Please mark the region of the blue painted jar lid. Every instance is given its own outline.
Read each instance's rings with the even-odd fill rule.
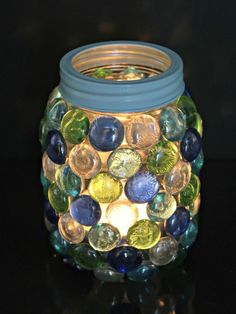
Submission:
[[[183,93],[185,86],[183,79],[183,64],[181,59],[178,54],[167,48],[154,44],[144,42],[128,41],[112,41],[86,45],[68,52],[61,60],[60,65],[60,79],[59,89],[63,97],[74,106],[100,112],[137,112],[157,109],[166,105],[172,102]],[[100,79],[92,77],[86,74],[92,69],[112,65],[116,66],[118,64],[122,65],[137,66],[152,71],[152,76],[138,80],[131,81],[127,80],[120,81]]]

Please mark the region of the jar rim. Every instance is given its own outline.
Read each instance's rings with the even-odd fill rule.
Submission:
[[[151,43],[135,41],[108,41],[83,46],[75,49],[67,53],[60,61],[60,79],[59,89],[63,97],[74,106],[100,112],[137,112],[151,110],[160,108],[173,101],[183,93],[185,87],[183,79],[183,63],[179,55],[173,51],[165,47]],[[111,81],[103,79],[99,79],[80,73],[73,62],[77,57],[77,65],[81,67],[79,56],[89,54],[92,59],[96,57],[97,62],[102,59],[102,53],[108,48],[115,51],[124,46],[129,53],[129,49],[137,54],[130,55],[130,61],[134,57],[141,55],[143,51],[149,55],[144,57],[152,57],[152,62],[157,64],[166,61],[165,67],[163,72],[157,75],[139,80],[127,81]],[[158,55],[167,59],[163,61],[158,60]],[[89,57],[85,60],[89,64]]]

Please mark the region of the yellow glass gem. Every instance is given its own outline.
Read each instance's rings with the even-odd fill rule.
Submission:
[[[127,148],[120,148],[111,153],[107,162],[108,171],[114,176],[118,178],[128,178],[134,175],[140,168],[142,163],[140,155],[135,150]]]
[[[145,219],[141,220],[139,220],[139,221],[129,228],[127,235],[127,240],[128,244],[138,249],[148,249],[152,247],[159,241],[161,234],[160,228],[159,227],[155,222]]]
[[[189,181],[191,176],[191,168],[190,163],[179,160],[175,166],[171,169],[171,171],[164,175],[163,184],[166,191],[171,194],[176,194],[185,188]]]
[[[121,237],[119,232],[118,229],[111,225],[106,223],[102,223],[96,225],[91,228],[88,234],[88,239],[89,243],[95,250],[100,251],[105,251],[103,252],[109,251],[115,248],[120,241]]]
[[[122,183],[117,179],[113,177],[108,173],[104,172],[101,172],[91,179],[88,188],[89,193],[92,198],[96,201],[102,203],[109,203],[114,201],[119,198],[122,192],[123,188]]]
[[[48,156],[46,152],[44,152],[42,160],[42,164],[44,176],[51,182],[55,180],[55,175],[56,171],[59,167],[60,165],[54,163]]]
[[[137,221],[138,217],[138,210],[136,206],[132,203],[127,200],[117,200],[109,205],[106,210],[106,217],[108,222],[119,230],[122,236],[127,234],[128,229]]]
[[[77,144],[81,143],[88,134],[89,130],[89,121],[87,117],[83,111],[79,109],[72,109],[74,110],[69,110],[63,117],[61,123],[61,131],[65,140],[73,144]]]
[[[63,239],[73,244],[77,244],[83,241],[83,240],[85,236],[85,232],[84,227],[72,218],[69,212],[67,212],[60,216],[58,223],[58,229]]]
[[[159,143],[152,147],[150,151],[149,152],[147,160],[147,169],[152,173],[159,175],[163,175],[169,172],[174,166],[177,162],[179,158],[179,152],[177,147],[173,142],[165,141],[160,141]]]
[[[68,196],[59,189],[59,188],[54,181],[49,187],[48,192],[48,199],[51,205],[57,213],[65,212],[68,209],[69,205],[69,201]]]
[[[157,121],[154,117],[151,116],[146,114],[142,114],[131,119],[128,124],[126,130],[126,138],[127,142],[132,148],[141,149],[146,149],[152,146],[158,142],[160,135],[160,129],[159,125]]]
[[[69,159],[69,163],[70,167],[75,174],[79,176],[81,176],[87,179],[88,179],[94,176],[100,171],[101,167],[101,160],[97,152],[90,146],[86,144],[82,144],[80,145],[75,145],[71,151],[70,150]]]

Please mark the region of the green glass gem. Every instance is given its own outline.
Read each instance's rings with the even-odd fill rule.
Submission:
[[[47,117],[43,117],[40,122],[39,129],[39,142],[40,142],[42,147],[44,147],[45,142],[47,135],[50,130],[52,130],[52,128],[49,124],[46,118]]]
[[[179,152],[177,147],[173,142],[165,141],[160,141],[160,142],[153,146],[149,152],[147,160],[147,169],[152,173],[159,175],[163,175],[171,170],[177,162],[179,157]]]
[[[75,144],[81,143],[87,135],[89,131],[89,120],[83,111],[79,109],[75,109],[67,112],[63,117],[61,123],[61,131],[63,135],[64,139],[70,143]]]
[[[195,242],[197,236],[198,230],[198,224],[195,218],[193,218],[190,222],[188,228],[181,238],[180,243],[183,247],[187,249],[188,248]]]
[[[54,101],[48,103],[46,108],[45,111],[45,115],[47,118],[49,125],[53,128],[51,129],[55,129],[59,130],[60,128],[61,121],[64,115],[67,111],[68,110],[67,105],[63,99],[61,98],[57,98],[53,100]]]
[[[57,213],[61,213],[66,211],[67,210],[69,206],[69,202],[68,197],[66,194],[61,191],[55,182],[54,182],[49,186],[48,193],[48,198],[51,205]]]
[[[193,202],[197,197],[200,191],[200,181],[198,177],[194,174],[192,174],[189,182],[186,186],[179,194],[179,204],[185,206],[187,206],[193,203]]]
[[[198,175],[199,174],[202,167],[203,167],[204,161],[204,157],[202,149],[196,159],[191,162],[191,168],[193,173]]]
[[[72,172],[71,168],[67,165],[63,165],[57,169],[55,176],[55,180],[57,185],[61,190],[63,192],[67,195],[70,196],[75,197],[79,195],[81,189],[81,185],[82,183],[81,178]]]
[[[108,75],[112,75],[112,70],[103,68],[101,68],[103,67],[96,69],[94,73],[93,72],[93,77],[101,79],[106,79],[104,78]]]
[[[203,125],[201,115],[200,117],[199,113],[194,113],[190,116],[189,116],[187,125],[189,129],[190,128],[195,128],[202,137],[203,131]]]
[[[101,266],[103,262],[102,256],[89,245],[90,244],[85,243],[81,243],[75,247],[73,252],[73,256],[75,263],[79,265],[81,267],[88,270],[92,270],[97,268]]]
[[[95,277],[99,280],[103,282],[123,282],[124,280],[124,274],[119,272],[118,272],[109,265],[105,264],[100,267],[95,269],[94,272]]]
[[[46,197],[48,194],[48,189],[51,183],[48,179],[44,176],[43,169],[41,169],[40,176],[40,180],[43,187],[43,192]]]
[[[196,106],[191,98],[187,96],[184,95],[180,97],[178,103],[177,102],[177,106],[185,115],[185,116],[187,124],[188,126],[189,120],[189,119],[193,114],[197,112]]]

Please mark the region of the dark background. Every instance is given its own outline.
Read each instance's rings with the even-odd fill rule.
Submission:
[[[1,20],[1,143],[1,212],[2,272],[1,283],[3,290],[1,303],[2,313],[63,313],[73,296],[80,301],[90,291],[91,275],[78,275],[78,280],[71,281],[66,275],[60,285],[61,268],[56,274],[57,280],[51,284],[51,264],[52,251],[48,243],[48,236],[42,223],[42,194],[38,178],[41,154],[38,139],[38,124],[44,110],[48,94],[59,82],[59,60],[68,51],[84,44],[100,41],[121,39],[147,41],[167,46],[180,54],[183,59],[185,67],[185,78],[204,121],[204,148],[206,162],[202,175],[202,191],[203,199],[200,222],[200,235],[197,243],[191,252],[187,267],[195,289],[193,304],[195,314],[235,313],[236,288],[235,275],[235,222],[236,132],[235,81],[236,65],[235,61],[236,49],[235,29],[236,11],[235,1],[185,0],[172,0],[160,1],[156,0],[116,1],[43,0],[19,1],[4,1]],[[77,313],[94,313],[83,311],[78,309]],[[193,314],[188,311],[175,313]],[[73,290],[74,295],[67,293]],[[139,313],[137,309],[133,313]]]

